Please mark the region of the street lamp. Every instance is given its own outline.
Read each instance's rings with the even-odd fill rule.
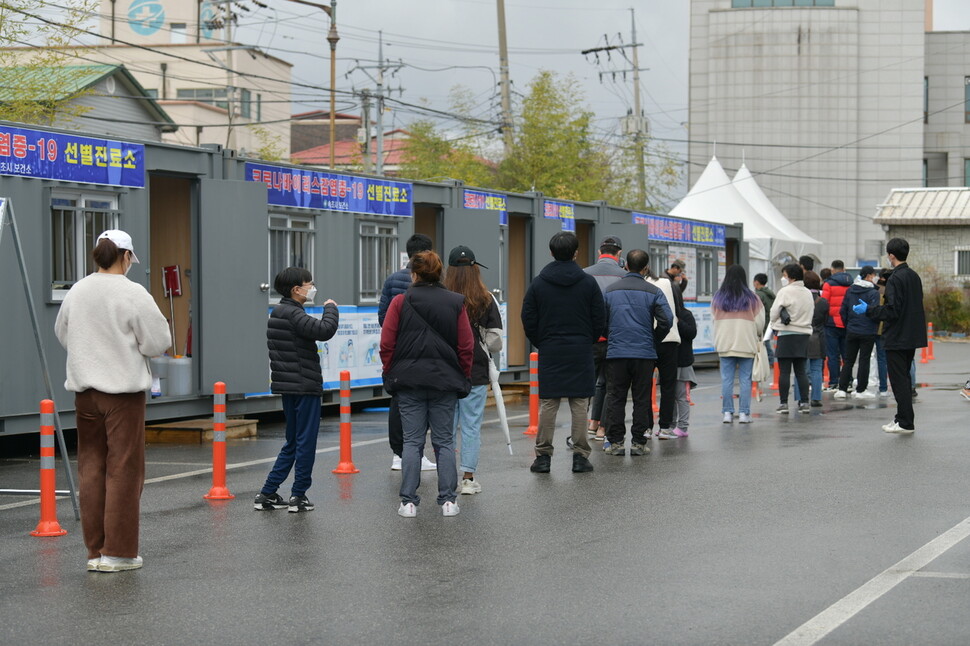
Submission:
[[[315,7],[324,11],[330,18],[330,26],[327,37],[330,48],[330,97],[329,120],[330,158],[328,162],[332,171],[335,166],[335,94],[336,72],[336,48],[339,38],[336,27],[336,0],[332,0],[328,6],[306,0],[288,0],[288,1]]]

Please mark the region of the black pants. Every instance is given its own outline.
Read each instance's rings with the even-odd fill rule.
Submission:
[[[627,393],[632,387],[633,407],[633,420],[631,428],[631,439],[633,443],[642,444],[646,442],[646,434],[653,426],[651,387],[654,368],[654,359],[619,358],[606,360],[607,380],[606,410],[607,418],[605,426],[607,439],[612,443],[623,443],[625,436],[625,416]]]
[[[608,341],[599,341],[593,345],[594,368],[596,377],[594,396],[591,400],[589,419],[599,422],[601,426],[605,427],[605,422],[606,416],[605,412],[606,386],[607,379],[606,372],[606,355],[608,347]]]
[[[915,349],[886,349],[887,365],[890,382],[897,405],[895,420],[903,429],[913,430],[915,426],[914,413],[912,401],[912,390],[913,386],[910,376],[910,370],[915,354]]]
[[[792,368],[794,368],[795,378],[799,388],[799,392],[802,397],[801,403],[807,403],[809,395],[809,382],[807,370],[808,358],[785,358],[775,357],[779,365],[779,394],[781,403],[787,404],[791,382],[791,374]]]
[[[861,335],[847,334],[846,341],[846,353],[839,380],[839,390],[847,391],[852,379],[852,372],[857,356],[859,360],[857,378],[856,392],[862,392],[867,389],[870,369],[870,359],[875,340],[875,335]]]
[[[676,388],[677,364],[679,343],[667,342],[658,344],[657,352],[658,356],[656,363],[658,373],[659,395],[660,402],[659,411],[659,429],[674,429],[674,418],[676,407]]]
[[[398,403],[398,399],[396,395],[392,395],[389,409],[388,420],[388,437],[390,447],[395,456],[402,456],[403,446],[403,426]]]

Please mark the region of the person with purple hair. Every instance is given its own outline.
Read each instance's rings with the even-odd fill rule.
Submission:
[[[747,286],[746,271],[739,265],[733,265],[727,268],[723,282],[713,297],[712,308],[714,326],[715,348],[719,356],[722,390],[722,406],[723,422],[729,424],[733,422],[734,408],[734,382],[737,373],[740,388],[739,397],[739,423],[750,423],[751,379],[754,359],[761,345],[765,319],[765,311],[760,298]]]

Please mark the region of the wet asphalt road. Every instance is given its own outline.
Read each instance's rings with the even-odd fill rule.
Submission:
[[[187,475],[210,465],[211,445],[150,445],[142,520],[143,570],[117,574],[86,573],[81,532],[66,499],[58,502],[58,517],[69,535],[42,539],[29,536],[40,511],[33,501],[0,495],[0,644],[105,644],[773,644],[830,607],[805,644],[970,644],[970,543],[959,530],[970,526],[970,405],[957,392],[970,373],[970,344],[936,343],[936,361],[918,367],[917,433],[910,437],[886,435],[879,427],[892,419],[893,399],[858,404],[829,400],[810,415],[775,416],[776,399],[753,404],[754,424],[721,424],[717,370],[700,370],[689,438],[653,442],[649,457],[612,457],[595,450],[592,474],[572,474],[565,444],[567,407],[561,407],[552,474],[532,475],[526,403],[510,406],[514,455],[510,457],[496,423],[486,425],[479,474],[484,493],[460,497],[461,515],[444,519],[434,504],[433,474],[425,474],[424,501],[415,520],[397,517],[399,473],[391,471],[384,413],[354,413],[355,476],[335,476],[339,420],[334,412],[323,419],[311,497],[314,513],[255,512],[251,503],[280,445],[280,424],[261,424],[259,440],[230,440],[228,484],[235,501],[205,502],[211,475]],[[36,456],[0,458],[0,488],[36,488]],[[925,548],[919,566],[899,562],[942,535],[949,543]]]

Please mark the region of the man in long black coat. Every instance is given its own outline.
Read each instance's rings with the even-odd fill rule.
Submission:
[[[883,426],[883,430],[889,433],[913,434],[915,427],[910,370],[916,349],[927,346],[926,325],[921,278],[906,262],[909,252],[909,243],[903,238],[894,238],[887,242],[886,251],[893,269],[886,283],[885,304],[869,308],[863,302],[852,308],[855,313],[864,313],[871,319],[884,322],[883,341],[886,352],[889,377],[897,407],[894,421]]]
[[[559,232],[551,238],[549,245],[554,261],[548,264],[533,281],[525,295],[521,316],[526,335],[539,352],[539,381],[540,415],[536,446],[536,458],[530,469],[537,473],[548,473],[550,469],[556,416],[562,398],[568,398],[571,415],[571,436],[573,447],[573,472],[585,472],[594,470],[588,459],[590,451],[586,430],[586,415],[589,398],[594,394],[595,376],[592,345],[606,332],[606,313],[602,293],[594,278],[583,271],[575,261],[579,242],[572,232]]]

